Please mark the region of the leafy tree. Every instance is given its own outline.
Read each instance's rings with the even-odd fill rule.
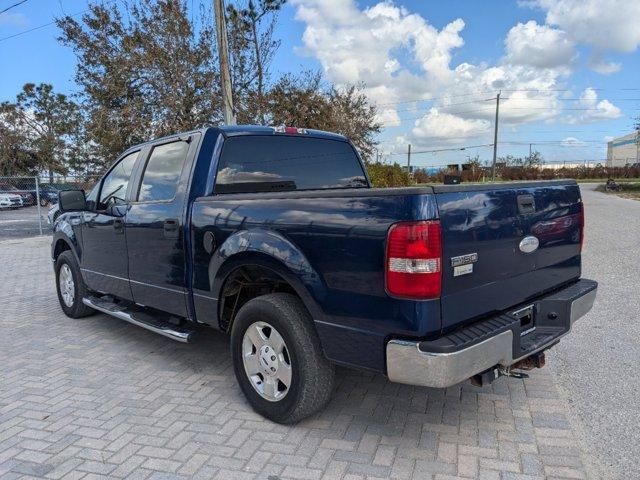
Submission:
[[[366,160],[372,159],[376,143],[375,136],[381,131],[381,125],[375,121],[376,110],[369,102],[361,87],[355,86],[339,89],[332,85],[325,86],[319,73],[305,72],[299,75],[283,75],[268,93],[268,111],[273,124],[291,125],[330,131],[342,134],[348,137]]]
[[[376,161],[372,162],[365,162],[366,167],[371,181],[374,187],[394,187],[409,186],[412,182],[407,170],[397,163],[391,165]]]
[[[81,119],[77,105],[63,94],[55,93],[51,84],[24,84],[23,90],[18,94],[14,103],[5,102],[0,106],[2,135],[0,141],[2,170],[6,172],[23,173],[47,170],[51,180],[54,173],[66,173],[75,139],[80,127]]]
[[[37,160],[33,154],[27,148],[27,138],[25,134],[14,126],[11,120],[12,116],[6,112],[7,108],[4,104],[0,113],[0,175],[4,176],[23,175],[35,175],[37,172]]]
[[[499,163],[504,163],[508,167],[523,167],[530,168],[537,167],[544,163],[542,155],[539,151],[533,151],[530,155],[523,157],[515,157],[511,155],[508,155],[504,157],[500,157],[498,160]]]
[[[85,140],[76,157],[79,163],[107,163],[128,147],[155,137],[222,122],[222,110],[215,36],[210,10],[201,7],[198,21],[190,21],[185,0],[132,0],[123,6],[113,3],[94,3],[80,20],[67,16],[56,21],[62,32],[59,40],[73,49],[78,59],[75,79],[81,90],[80,97],[84,120],[82,135]],[[375,109],[369,103],[360,86],[337,87],[324,84],[320,74],[307,72],[297,75],[284,75],[272,84],[269,66],[280,44],[273,36],[277,14],[286,0],[240,0],[248,3],[234,3],[227,8],[231,71],[235,107],[239,123],[284,124],[334,131],[348,136],[367,160],[371,155],[380,126],[375,120]]]
[[[210,123],[217,123],[222,119],[212,21],[201,11],[201,26],[197,30],[189,19],[185,0],[137,0],[122,7],[115,3],[94,3],[79,21],[68,15],[56,21],[62,32],[59,40],[72,48],[77,57],[76,82],[82,89],[81,98],[86,117],[86,135],[88,143],[95,148],[93,154],[109,162],[126,148],[149,139],[178,131],[190,130]]]

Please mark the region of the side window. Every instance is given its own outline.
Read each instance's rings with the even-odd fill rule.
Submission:
[[[188,143],[184,141],[178,141],[160,145],[153,148],[143,174],[142,180],[138,197],[138,201],[143,202],[147,201],[170,200],[175,196],[176,190],[189,147]]]
[[[128,185],[133,169],[136,160],[138,156],[139,152],[134,152],[123,158],[109,173],[103,181],[100,193],[98,208],[100,210],[104,210],[110,205],[117,205],[125,203],[125,198]]]
[[[353,148],[346,141],[298,136],[246,136],[232,137],[225,140],[217,172],[215,189],[216,193],[237,193],[321,189],[368,187],[363,169]]]
[[[87,195],[86,199],[89,210],[94,210],[96,205],[96,201],[98,197],[98,195],[100,183],[98,182],[91,190],[89,194]]]

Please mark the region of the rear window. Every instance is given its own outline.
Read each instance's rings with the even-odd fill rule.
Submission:
[[[217,193],[240,193],[297,190],[367,187],[368,183],[355,151],[348,142],[324,139],[287,136],[245,136],[229,138],[225,141],[218,168],[215,189]]]

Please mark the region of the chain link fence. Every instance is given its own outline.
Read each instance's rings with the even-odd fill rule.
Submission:
[[[96,176],[84,176],[80,177],[68,176],[64,177],[54,176],[46,178],[34,176],[0,176],[0,238],[23,237],[47,234],[50,230],[52,222],[57,216],[58,191],[63,190],[83,188],[87,193],[100,178]]]

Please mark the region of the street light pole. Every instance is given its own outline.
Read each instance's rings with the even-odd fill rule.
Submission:
[[[499,104],[501,92],[498,92],[496,99],[496,111],[495,115],[494,136],[493,154],[492,167],[492,181],[495,181],[496,166],[497,152],[498,130],[499,108]]]
[[[233,104],[229,65],[228,45],[226,24],[223,0],[214,0],[214,8],[216,27],[216,33],[219,56],[221,84],[222,98],[223,102],[224,122],[227,125],[236,125],[236,120],[233,108]]]

